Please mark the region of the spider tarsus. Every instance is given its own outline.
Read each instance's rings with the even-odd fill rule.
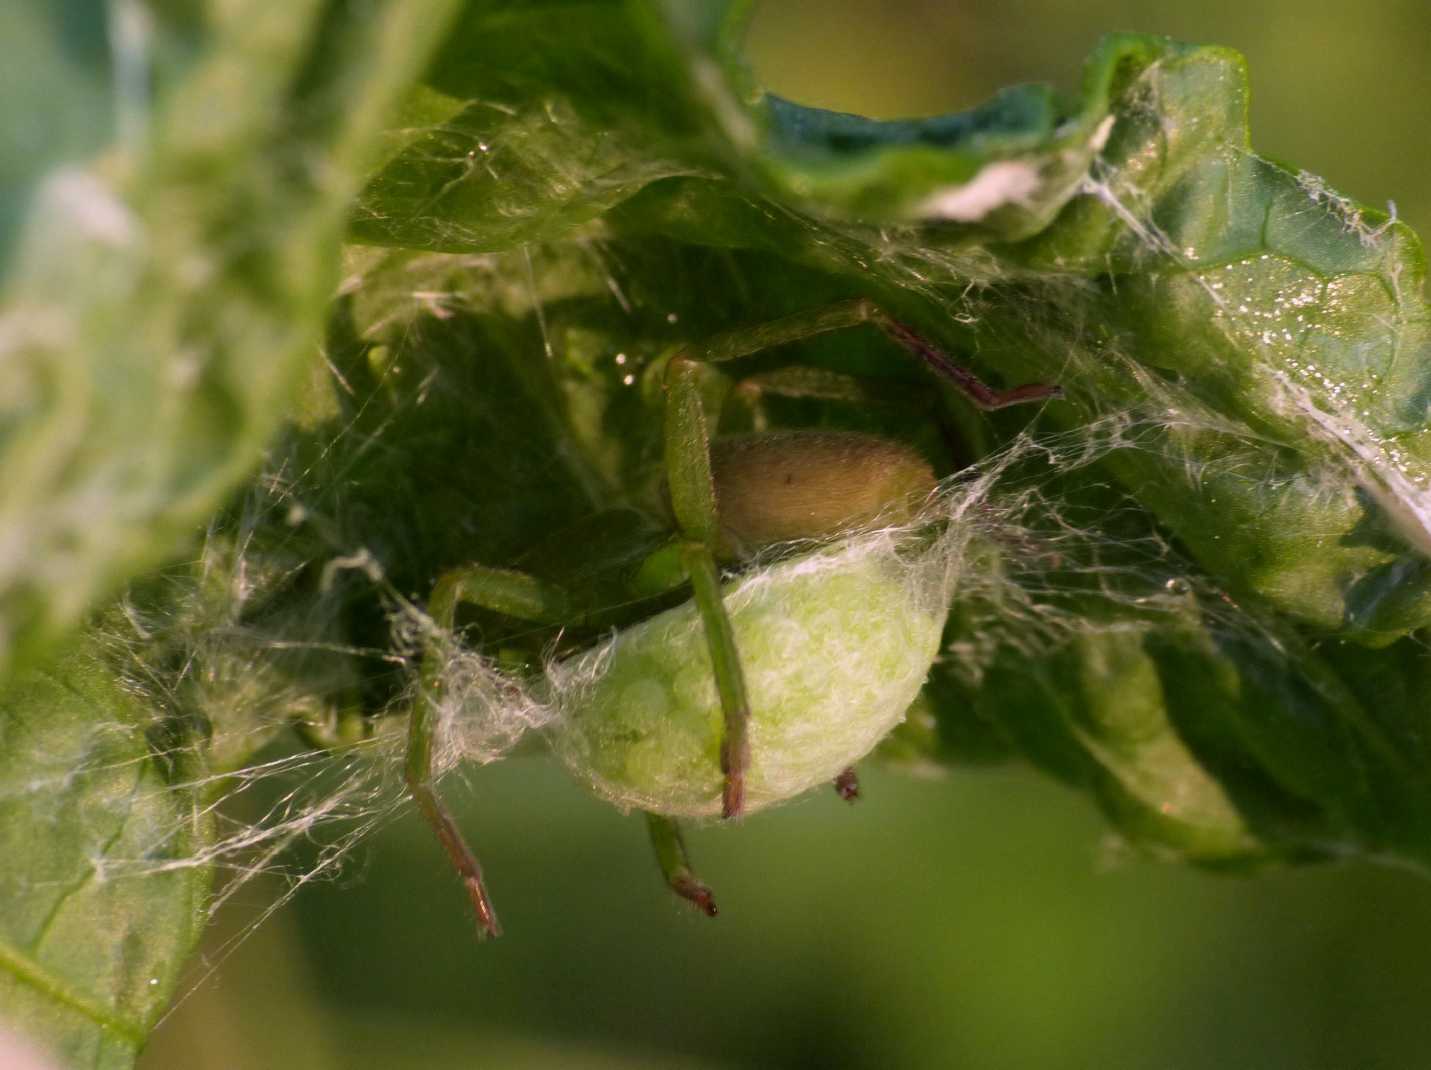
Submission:
[[[715,917],[718,913],[711,890],[692,870],[680,828],[673,819],[649,812],[645,815],[652,844],[667,887],[708,916]]]
[[[487,891],[480,864],[461,834],[455,822],[429,785],[419,778],[409,775],[409,789],[423,817],[434,830],[453,867],[459,876],[473,906],[479,941],[500,937],[502,931],[490,896]]]
[[[734,819],[743,815],[745,798],[745,772],[749,764],[749,745],[743,739],[739,745],[734,745],[728,740],[721,747],[721,767],[725,777],[722,794],[722,819]]]
[[[961,367],[940,349],[909,326],[876,309],[868,312],[868,317],[890,338],[926,364],[930,369],[955,384],[977,408],[988,411],[1031,402],[1062,398],[1065,394],[1060,386],[1044,384],[1026,384],[1003,390],[996,390],[985,384],[971,372]]]
[[[744,809],[744,781],[743,774],[729,773],[726,778],[722,795],[722,819],[734,819],[742,816]]]
[[[480,878],[464,876],[463,881],[473,906],[477,921],[477,931],[478,939],[483,941],[500,937],[503,931],[490,899]]]
[[[1063,386],[1055,384],[1026,384],[994,393],[994,406],[1000,408],[1037,401],[1062,399],[1066,396]]]
[[[711,889],[697,878],[691,875],[681,875],[672,879],[670,886],[675,893],[689,902],[707,916],[714,918],[719,914]]]
[[[852,804],[857,801],[860,796],[860,789],[857,772],[852,766],[838,774],[833,783],[834,788],[838,796],[843,800]]]

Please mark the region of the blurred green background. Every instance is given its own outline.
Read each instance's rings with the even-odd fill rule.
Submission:
[[[185,997],[140,1061],[145,1070],[280,1067],[905,1067],[1410,1068],[1431,1066],[1431,884],[1413,874],[1358,865],[1229,879],[1122,857],[1086,801],[1024,770],[986,771],[926,782],[868,769],[865,797],[853,810],[826,793],[733,828],[697,829],[690,844],[724,911],[714,923],[681,908],[660,885],[639,823],[593,801],[551,764],[516,759],[445,787],[483,858],[509,934],[495,945],[477,945],[463,898],[427,832],[409,815],[366,842],[338,883],[314,884],[254,929],[281,887],[255,881],[227,906]],[[1181,3],[887,0],[765,0],[753,24],[749,52],[765,84],[802,102],[883,116],[959,110],[1011,81],[1044,80],[1075,90],[1081,62],[1101,33],[1124,28],[1234,46],[1249,56],[1257,150],[1322,175],[1337,189],[1373,205],[1395,200],[1402,218],[1431,231],[1431,7],[1422,0],[1375,0],[1350,9],[1319,0],[1200,7]]]

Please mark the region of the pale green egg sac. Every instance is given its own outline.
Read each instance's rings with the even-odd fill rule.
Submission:
[[[779,562],[727,584],[723,591],[749,687],[751,762],[746,784],[747,811],[755,811],[827,782],[869,752],[899,722],[918,693],[938,650],[948,605],[948,549],[935,540],[885,531],[855,538],[837,546]],[[693,603],[686,603],[627,629],[599,647],[551,667],[548,676],[558,717],[551,734],[554,749],[578,777],[613,804],[674,817],[719,816],[723,777],[718,761],[723,719],[700,618]]]

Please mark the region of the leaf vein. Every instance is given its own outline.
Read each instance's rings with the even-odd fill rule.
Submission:
[[[137,1048],[144,1041],[145,1031],[137,1024],[120,1017],[111,1010],[75,991],[70,985],[55,977],[39,963],[11,947],[0,944],[0,967],[21,982],[38,991],[48,998],[73,1010],[106,1029],[118,1034]]]

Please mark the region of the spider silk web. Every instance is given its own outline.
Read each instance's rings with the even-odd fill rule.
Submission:
[[[734,405],[734,429],[836,425],[899,435],[933,458],[943,474],[938,491],[914,520],[881,530],[892,539],[940,530],[941,594],[954,607],[935,670],[945,688],[973,697],[1011,670],[1191,626],[1238,636],[1286,664],[1286,636],[1196,564],[1186,545],[1132,492],[1123,474],[1172,465],[1192,485],[1232,457],[1242,480],[1277,491],[1287,427],[1326,442],[1325,462],[1303,474],[1311,497],[1354,504],[1368,493],[1391,502],[1412,546],[1431,546],[1422,479],[1312,364],[1299,364],[1282,335],[1291,309],[1223,299],[1222,283],[1246,263],[1201,273],[1221,331],[1269,357],[1261,383],[1277,420],[1256,427],[1221,414],[1192,380],[1169,373],[1136,335],[1106,331],[1088,294],[1108,280],[1009,266],[984,252],[922,245],[918,231],[842,226],[751,202],[788,241],[788,252],[704,246],[597,219],[559,241],[494,254],[349,248],[327,335],[288,429],[251,483],[210,526],[193,558],[139,583],[103,618],[99,635],[128,686],[181,728],[172,747],[200,746],[206,771],[183,784],[214,831],[203,851],[158,863],[139,857],[107,861],[108,879],[140,880],[159,869],[215,866],[221,875],[212,911],[259,875],[277,875],[287,889],[270,911],[311,881],[334,878],[368,835],[410,806],[400,779],[407,720],[425,650],[440,650],[443,693],[435,766],[447,794],[474,768],[541,745],[561,715],[545,675],[516,666],[513,650],[555,663],[578,641],[563,630],[478,614],[446,632],[424,610],[439,573],[468,561],[504,568],[536,567],[547,533],[583,531],[594,555],[635,555],[660,522],[660,361],[680,342],[856,295],[894,304],[954,355],[994,382],[1057,381],[1071,399],[980,415],[868,327],[813,339],[770,358],[874,379],[881,397],[857,402],[771,395]],[[1149,729],[1167,775],[1143,778],[1129,759],[1124,787],[1157,795],[1251,849],[1231,803],[1166,721]],[[1094,171],[1078,195],[1114,208],[1149,273],[1182,263],[1183,254],[1150,219],[1147,206]],[[935,713],[921,699],[887,755],[921,770],[957,771],[959,754],[917,751]],[[1393,239],[1308,177],[1300,185],[1307,212],[1334,211],[1371,251]],[[483,152],[481,172],[500,184],[505,166],[531,168],[515,145]],[[568,553],[560,568],[566,584],[601,593],[605,577]],[[459,222],[433,222],[442,246],[460,249],[472,239]],[[598,519],[614,511],[632,526],[611,535]],[[779,553],[745,566],[747,578],[777,566]],[[888,551],[888,538],[868,540],[871,553]]]

